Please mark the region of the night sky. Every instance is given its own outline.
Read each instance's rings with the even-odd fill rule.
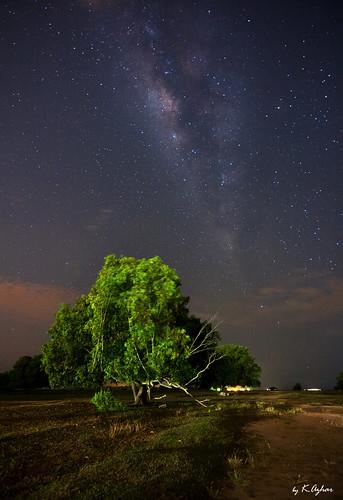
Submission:
[[[19,355],[38,353],[60,302],[72,302],[93,285],[105,255],[112,253],[141,257],[159,256],[178,271],[193,313],[205,318],[217,314],[223,342],[247,345],[263,369],[263,385],[334,387],[336,374],[343,369],[343,175],[342,166],[343,5],[341,1],[191,0],[139,1],[121,0],[73,1],[15,0],[1,2],[0,13],[0,239],[0,371],[10,368]]]

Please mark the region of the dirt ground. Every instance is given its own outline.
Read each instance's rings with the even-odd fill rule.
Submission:
[[[249,469],[247,482],[237,486],[234,491],[223,492],[222,498],[238,499],[279,500],[294,498],[314,498],[343,499],[343,406],[318,406],[302,405],[303,412],[295,416],[262,420],[248,424],[245,430],[256,451],[254,463]]]

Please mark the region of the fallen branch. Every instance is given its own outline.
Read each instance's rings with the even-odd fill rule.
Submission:
[[[158,397],[154,397],[155,400],[160,400],[167,397],[167,395],[165,394],[163,395]]]
[[[169,381],[166,379],[162,379],[164,380],[160,382],[160,385],[169,389],[175,388],[181,390],[203,407],[208,407],[204,403],[208,401],[207,399],[202,401],[196,398],[189,392],[187,388],[177,383]]]

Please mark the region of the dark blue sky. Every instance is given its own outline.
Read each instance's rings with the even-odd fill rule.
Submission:
[[[263,368],[263,383],[284,386],[296,383],[333,387],[337,373],[342,370],[343,277],[342,66],[342,3],[338,1],[119,1],[50,1],[19,0],[2,2],[0,9],[0,152],[1,181],[0,186],[0,322],[1,340],[0,369],[8,369],[19,355],[37,353],[59,303],[89,290],[106,255],[112,253],[145,257],[159,255],[181,275],[184,293],[191,296],[191,311],[204,317],[217,313],[223,342],[246,344]]]

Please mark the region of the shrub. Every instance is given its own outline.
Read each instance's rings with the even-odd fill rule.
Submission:
[[[92,398],[91,397],[91,402],[95,405],[98,410],[103,412],[110,411],[123,411],[127,408],[125,405],[114,397],[109,389],[105,390],[101,389],[100,391],[96,392]]]

